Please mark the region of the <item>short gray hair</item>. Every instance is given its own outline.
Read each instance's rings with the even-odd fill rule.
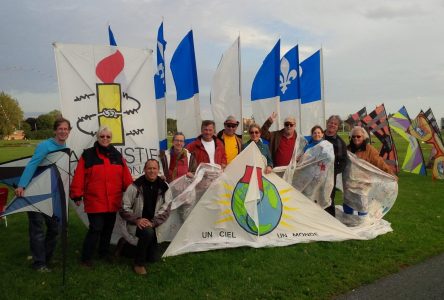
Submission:
[[[96,133],[96,138],[98,139],[100,136],[102,132],[107,131],[111,133],[111,137],[112,135],[112,131],[109,127],[105,125],[101,125],[99,129]]]
[[[361,133],[365,140],[370,138],[369,137],[369,136],[367,132],[363,127],[359,126],[354,126],[350,132],[350,137],[354,134],[352,133],[359,131]]]

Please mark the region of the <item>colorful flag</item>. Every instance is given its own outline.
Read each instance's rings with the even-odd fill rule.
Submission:
[[[157,68],[156,72],[154,76],[154,82],[156,102],[157,110],[158,124],[159,144],[160,150],[167,150],[167,138],[166,115],[166,100],[165,96],[166,92],[165,69],[165,59],[164,54],[166,47],[167,42],[164,40],[163,31],[163,21],[158,29],[157,42]]]
[[[266,57],[258,71],[255,77],[252,85],[251,94],[252,107],[255,123],[261,125],[265,122],[272,112],[276,112],[278,115],[276,120],[270,130],[276,130],[280,127],[279,106],[279,84],[280,62],[280,41],[279,39],[271,51]]]
[[[350,117],[346,120],[344,121],[347,123],[352,127],[357,126],[361,126],[362,128],[362,124],[361,119],[364,118],[367,114],[366,107],[363,107],[362,109],[355,113],[349,116]]]
[[[422,110],[415,119],[411,123],[409,130],[410,134],[422,141],[431,144],[435,148],[436,152],[433,165],[432,172],[432,179],[444,179],[444,148],[443,144],[439,138],[437,134],[430,123],[429,120]]]
[[[200,133],[201,120],[198,83],[197,71],[194,47],[193,32],[191,29],[180,43],[174,53],[171,60],[170,66],[175,84],[177,97],[176,108],[177,128],[185,134],[186,139],[186,143],[193,141]]]
[[[374,111],[373,111],[362,119],[363,124],[378,138],[382,144],[379,154],[392,169],[395,173],[399,173],[398,161],[396,147],[393,141],[384,104],[376,107]]]
[[[285,54],[281,60],[280,67],[280,87],[279,91],[280,103],[280,119],[282,120],[288,117],[292,117],[296,118],[298,124],[297,127],[298,132],[301,132],[300,120],[300,90],[299,61],[298,46],[296,45]]]
[[[426,112],[424,112],[425,115],[429,121],[430,124],[436,133],[438,137],[441,141],[443,144],[443,138],[442,140],[441,132],[439,128],[439,126],[437,122],[431,109],[430,107]]]
[[[415,174],[426,175],[426,168],[421,148],[416,138],[409,134],[408,130],[411,124],[410,118],[404,105],[399,111],[392,115],[389,119],[389,123],[390,127],[409,143],[407,149],[405,158],[401,168],[405,171],[410,172]]]
[[[311,128],[315,125],[325,126],[325,103],[323,99],[323,82],[322,59],[322,48],[300,63],[301,71],[300,84],[301,106],[301,131],[303,135],[310,135]]]
[[[224,128],[224,122],[229,115],[233,116],[242,123],[242,108],[241,85],[240,37],[239,36],[227,51],[223,54],[220,61],[215,74],[213,78],[211,94],[210,98],[212,111],[217,130]],[[236,134],[242,134],[242,126],[238,126]]]

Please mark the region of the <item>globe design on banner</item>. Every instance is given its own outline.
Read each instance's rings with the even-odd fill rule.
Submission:
[[[260,198],[257,202],[258,218],[260,224],[255,224],[254,220],[249,216],[245,206],[245,200],[254,167],[252,166],[247,166],[244,174],[237,184],[232,194],[231,207],[236,220],[243,229],[248,232],[255,235],[265,235],[273,231],[279,224],[282,214],[283,207],[281,198],[274,184],[262,176],[262,168],[256,168],[257,174],[258,184],[260,192]]]

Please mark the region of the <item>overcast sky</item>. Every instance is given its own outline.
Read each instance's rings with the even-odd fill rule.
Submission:
[[[209,99],[211,80],[221,55],[233,42],[240,32],[242,52],[242,83],[245,117],[252,113],[249,103],[252,80],[263,60],[280,37],[282,46],[281,55],[297,43],[300,48],[300,60],[304,59],[322,46],[324,57],[324,85],[327,115],[338,114],[344,117],[366,106],[369,113],[378,104],[385,103],[388,112],[395,112],[404,104],[412,118],[421,110],[431,107],[438,119],[444,116],[444,0],[374,0],[370,1],[346,0],[300,1],[224,0],[219,1],[201,0],[170,1],[152,0],[141,1],[135,0],[78,1],[50,0],[1,0],[0,21],[0,89],[10,94],[17,99],[27,115],[33,112],[46,112],[60,107],[52,42],[87,44],[108,44],[107,23],[111,24],[118,46],[155,49],[157,29],[163,18],[166,45],[168,108],[174,108],[175,90],[169,67],[171,57],[179,42],[189,30],[193,28],[203,118],[211,118]],[[173,110],[169,115],[176,116]]]

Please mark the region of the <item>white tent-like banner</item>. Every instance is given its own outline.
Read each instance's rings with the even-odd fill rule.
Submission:
[[[59,85],[61,108],[63,116],[71,121],[73,127],[67,144],[74,153],[70,160],[76,162],[86,148],[91,147],[96,140],[95,134],[101,125],[108,126],[112,131],[113,136],[112,143],[122,154],[126,160],[133,176],[143,175],[143,165],[148,158],[157,158],[159,145],[157,117],[153,83],[152,50],[144,49],[135,49],[112,46],[102,46],[67,44],[55,43],[54,47]]]
[[[224,248],[247,246],[256,248],[282,246],[311,241],[338,241],[361,238],[340,222],[326,212],[275,174],[264,174],[265,162],[258,148],[253,142],[235,158],[235,162],[228,165],[223,174],[213,182],[192,211],[164,254],[164,256],[172,256],[190,252],[196,252]]]

